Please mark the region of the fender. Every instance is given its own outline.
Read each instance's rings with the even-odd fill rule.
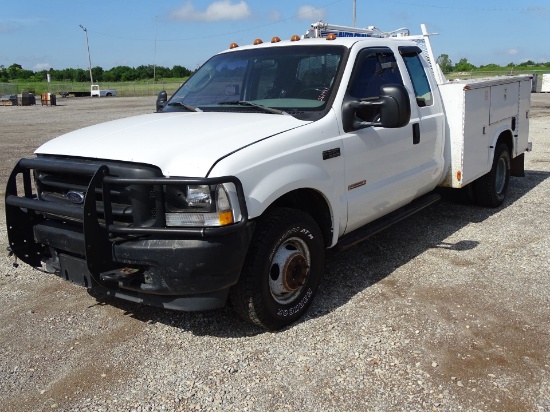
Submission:
[[[319,193],[325,200],[329,209],[334,227],[331,245],[336,244],[339,236],[344,233],[347,220],[347,207],[339,201],[339,195],[337,189],[334,185],[333,178],[324,169],[312,164],[292,164],[276,170],[264,176],[251,187],[245,187],[247,205],[249,212],[249,218],[257,217],[263,214],[268,207],[272,205],[275,201],[290,192],[301,189],[311,189]],[[301,176],[297,180],[296,176]]]
[[[488,152],[488,161],[487,165],[488,167],[485,173],[489,172],[491,168],[493,163],[496,146],[498,140],[502,134],[508,132],[510,136],[513,147],[510,153],[510,157],[513,158],[515,151],[515,143],[513,138],[513,132],[510,128],[509,119],[504,119],[506,120],[501,121],[506,123],[498,127],[494,132]]]
[[[335,114],[331,111],[321,119],[296,129],[289,130],[271,138],[255,143],[220,160],[212,169],[210,175],[212,177],[230,174],[237,177],[242,182],[250,219],[258,217],[281,196],[298,189],[312,189],[321,194],[327,203],[333,219],[333,244],[344,230],[347,222],[347,209],[345,195],[341,193],[345,185],[344,173],[345,169],[343,147]],[[329,152],[336,155],[325,156]]]

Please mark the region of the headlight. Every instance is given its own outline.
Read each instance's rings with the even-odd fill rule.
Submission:
[[[235,219],[231,198],[224,185],[189,185],[184,187],[167,185],[165,189],[165,218],[167,226],[178,227],[195,227],[199,226],[212,227],[216,227],[228,225],[234,223]]]
[[[188,186],[186,200],[189,207],[194,208],[209,208],[212,204],[212,197],[211,190],[210,186],[206,185],[199,185],[197,186]]]

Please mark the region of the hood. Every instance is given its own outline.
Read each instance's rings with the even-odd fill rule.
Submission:
[[[134,162],[154,165],[160,168],[165,176],[204,177],[213,164],[219,159],[240,148],[266,138],[309,123],[287,115],[249,113],[199,112],[171,112],[149,114],[112,121],[88,127],[65,134],[46,143],[36,150],[35,154],[49,154]]]

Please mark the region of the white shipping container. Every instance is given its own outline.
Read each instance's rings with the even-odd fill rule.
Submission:
[[[550,74],[543,74],[542,77],[542,84],[540,90],[540,92],[550,92]]]

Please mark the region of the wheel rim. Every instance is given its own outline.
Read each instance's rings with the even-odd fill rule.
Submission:
[[[309,249],[306,243],[301,238],[291,238],[286,240],[280,245],[275,254],[271,263],[269,278],[269,286],[272,297],[280,304],[287,304],[291,303],[298,298],[309,275],[311,263],[311,259]]]
[[[495,178],[495,185],[496,193],[500,195],[504,190],[506,182],[507,168],[506,162],[504,158],[502,156],[498,161],[496,169]]]

